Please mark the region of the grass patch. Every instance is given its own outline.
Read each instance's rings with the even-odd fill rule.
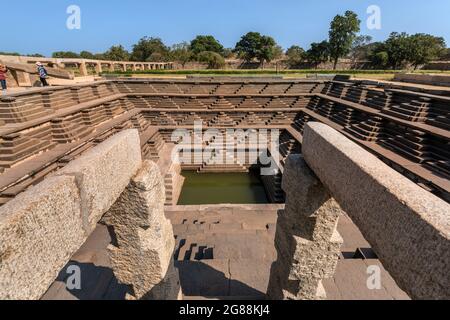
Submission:
[[[265,69],[227,70],[180,70],[153,70],[131,71],[104,72],[105,75],[110,74],[126,76],[129,75],[201,75],[245,75],[243,76],[253,75],[257,76],[264,75],[296,75],[319,74],[328,74],[335,75],[333,74],[346,75],[374,75],[378,74],[382,75],[387,74],[394,74],[407,71],[401,70],[317,70],[313,69],[283,70],[278,71],[274,69]],[[432,70],[420,70],[416,71],[411,71],[412,73],[425,74],[427,73],[450,74],[450,71]]]
[[[279,71],[268,69],[263,70],[259,69],[250,69],[248,70],[156,70],[134,71],[119,71],[111,73],[105,71],[103,74],[131,75],[133,74],[140,75],[138,74],[159,75],[247,75],[291,75],[300,74],[304,75],[309,74],[394,74],[400,71],[386,70],[317,70],[313,69],[291,70],[283,70]]]
[[[249,70],[156,70],[134,71],[121,72],[119,71],[111,73],[109,72],[104,72],[103,75],[119,76],[123,77],[148,78],[156,77],[167,78],[179,78],[188,76],[209,77],[225,76],[244,77],[263,77],[278,76],[286,78],[303,79],[310,75],[349,75],[356,79],[380,80],[389,81],[394,79],[395,74],[406,71],[394,70],[317,70],[313,69],[291,70],[283,70],[279,71],[268,69],[253,69]],[[450,71],[432,70],[419,70],[417,71],[411,71],[412,73],[423,74],[450,74]]]

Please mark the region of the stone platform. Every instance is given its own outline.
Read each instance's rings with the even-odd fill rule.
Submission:
[[[177,243],[174,257],[176,266],[179,270],[181,283],[185,299],[229,299],[250,300],[265,299],[272,264],[276,259],[276,252],[274,246],[274,237],[278,210],[283,210],[284,205],[219,205],[215,206],[178,206],[166,207],[166,215],[172,222]],[[374,300],[409,299],[407,295],[399,289],[395,282],[384,269],[367,242],[353,223],[348,217],[342,216],[337,229],[345,240],[335,277],[323,283],[329,300]],[[59,278],[50,288],[42,299],[90,300],[94,299],[117,300],[124,299],[129,289],[125,286],[118,283],[112,271],[106,249],[111,240],[107,228],[100,224],[85,244],[72,258],[72,263],[81,266],[84,287],[80,290],[68,291],[63,283],[67,280],[66,267],[62,270]],[[382,288],[378,290],[369,290],[366,285],[367,277],[367,266],[378,265],[382,271]]]

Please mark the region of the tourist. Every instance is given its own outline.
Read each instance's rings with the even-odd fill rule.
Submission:
[[[41,82],[43,87],[49,86],[48,81],[47,83],[48,74],[46,70],[42,64],[43,63],[38,62],[36,63],[38,71],[38,72],[40,79]]]
[[[2,64],[0,64],[0,80],[2,91],[2,95],[5,95],[6,93],[7,87],[6,78],[6,74],[8,70],[6,66]]]

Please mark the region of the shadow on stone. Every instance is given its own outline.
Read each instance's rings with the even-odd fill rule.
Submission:
[[[58,276],[56,281],[64,285],[67,292],[78,300],[124,300],[127,294],[131,293],[131,289],[126,285],[119,283],[111,268],[101,266],[97,266],[91,263],[78,263],[74,261],[70,261],[63,269]],[[66,285],[68,281],[72,283],[69,278],[74,275],[73,270],[67,270],[71,266],[77,266],[80,268],[81,280],[81,289],[69,290]]]
[[[205,260],[205,262],[193,261],[176,261],[175,264],[179,271],[181,285],[184,296],[199,297],[213,297],[217,298],[236,297],[246,297],[258,299],[265,299],[266,297],[265,293],[251,287],[240,281],[232,279],[232,275],[227,275],[211,266],[208,263],[214,264],[218,262],[217,260]]]

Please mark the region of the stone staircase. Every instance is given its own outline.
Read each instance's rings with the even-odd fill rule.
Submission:
[[[382,111],[385,114],[393,116],[402,119],[415,122],[425,122],[427,118],[429,110],[431,99],[424,97],[419,97],[421,98],[412,100],[398,104],[392,104],[389,108]]]
[[[283,207],[278,205],[218,205],[216,206],[184,206],[166,207],[166,215],[172,222],[176,239],[176,248],[174,256],[175,263],[180,273],[180,277],[184,295],[186,300],[195,299],[232,299],[249,300],[265,298],[272,262],[276,260],[276,253],[273,245],[277,216],[277,209]]]
[[[199,173],[215,173],[232,172],[234,173],[238,172],[245,173],[250,172],[248,168],[239,162],[236,158],[234,154],[232,155],[225,150],[219,150],[214,152],[209,159],[204,162],[198,170]]]

